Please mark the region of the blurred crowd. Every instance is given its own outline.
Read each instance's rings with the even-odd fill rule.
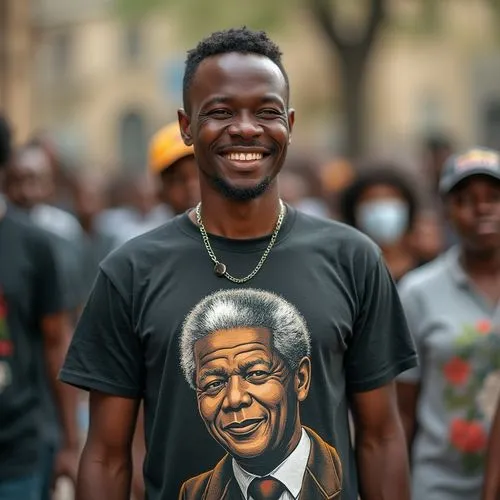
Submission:
[[[11,138],[7,120],[2,119],[1,127],[3,175],[2,204],[4,211],[40,228],[50,242],[61,281],[52,291],[59,290],[62,296],[55,310],[64,312],[69,331],[74,327],[91,289],[100,261],[125,242],[163,224],[168,220],[196,205],[199,198],[198,173],[193,152],[180,140],[177,123],[167,126],[152,137],[144,172],[134,175],[119,173],[108,174],[91,170],[75,171],[63,164],[56,148],[42,135],[10,151]],[[340,157],[324,162],[305,152],[291,154],[280,176],[281,196],[286,203],[312,215],[340,220],[360,230],[379,245],[395,282],[401,283],[411,315],[416,301],[424,300],[417,292],[418,286],[404,281],[408,273],[433,264],[457,245],[465,244],[446,208],[438,186],[446,161],[455,151],[451,137],[434,136],[423,139],[417,169],[409,170],[406,165],[380,161],[350,162]],[[65,441],[71,434],[71,423],[61,421],[60,402],[50,389],[50,375],[44,375],[42,366],[33,379],[37,384],[31,391],[40,396],[42,411],[37,418],[43,420],[41,436],[46,454],[45,475],[41,480],[48,497],[59,449],[77,445]],[[427,373],[401,380],[401,407],[409,441],[418,436],[418,428],[433,418],[435,425],[446,418],[436,414],[431,395],[424,391],[410,395],[407,388],[425,383]],[[0,402],[9,389],[7,330],[2,328],[2,297],[0,293]],[[471,443],[470,433],[464,422],[462,431],[455,426],[457,446],[473,451],[476,458],[486,453],[487,439]],[[480,381],[490,380],[490,391],[485,397],[494,409],[500,388],[500,365],[492,362]],[[499,189],[495,184],[496,192],[481,191],[481,186],[460,195],[465,198],[452,203],[489,204]],[[144,451],[143,438],[139,422],[136,437],[136,459],[135,496],[142,496],[140,465]],[[77,432],[81,443],[88,427],[85,394],[77,394]],[[434,313],[423,304],[411,323],[412,331],[423,329],[422,323]],[[4,479],[2,460],[7,462],[20,437],[15,435],[8,451],[0,450],[0,484]],[[10,244],[0,230],[0,258],[14,262],[16,257],[5,250]],[[5,431],[11,423],[0,407],[0,443],[7,442]],[[459,376],[460,362],[443,374],[453,383]],[[34,307],[25,314],[37,323],[35,302],[24,301],[23,307]],[[490,303],[498,301],[500,289],[498,284],[491,284]],[[484,305],[484,330],[493,320],[489,306]],[[51,293],[43,288],[29,290],[25,286],[25,294]],[[477,485],[448,486],[444,478],[445,487],[460,487],[472,492]],[[484,472],[484,462],[479,459],[478,478]],[[442,308],[454,315],[452,301]],[[434,375],[432,363],[420,366]],[[471,324],[478,325],[476,312],[471,313]],[[71,475],[71,468],[67,463],[61,472]],[[439,356],[439,347],[423,343],[425,349],[436,348]],[[426,469],[421,472],[424,482],[430,472]],[[476,268],[472,265],[464,272],[473,274]],[[416,459],[427,452],[420,449]],[[432,446],[432,440],[419,446]],[[431,281],[424,286],[439,286]],[[495,372],[497,378],[487,379]],[[458,265],[453,272],[460,273]],[[470,401],[471,409],[477,403]]]

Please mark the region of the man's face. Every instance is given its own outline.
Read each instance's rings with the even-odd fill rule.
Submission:
[[[263,193],[279,172],[285,159],[294,119],[294,111],[287,108],[288,94],[285,79],[279,68],[268,58],[250,54],[229,53],[205,59],[198,67],[189,93],[189,113],[179,110],[179,120],[186,144],[193,144],[198,165],[202,174],[202,186],[206,180],[226,197],[238,200],[252,199]]]
[[[180,159],[164,171],[161,176],[160,200],[169,205],[176,214],[183,213],[197,204],[200,198],[199,189],[199,181],[198,168],[194,156],[188,156]]]
[[[196,380],[199,411],[212,437],[234,457],[243,461],[259,457],[264,454],[283,458],[287,456],[292,438],[300,426],[298,406],[307,396],[310,379],[310,361],[305,357],[295,374],[290,371],[281,358],[272,347],[271,333],[265,329],[235,329],[216,332],[196,342],[194,347],[196,362]]]
[[[474,176],[462,182],[449,194],[448,209],[450,219],[464,244],[471,250],[481,253],[486,253],[498,250],[500,246],[500,182],[485,176]]]
[[[35,206],[46,201],[51,194],[53,189],[53,180],[50,166],[48,159],[43,151],[38,149],[29,149],[22,152],[15,157],[13,163],[7,170],[5,186],[7,197],[17,206],[26,210],[30,210]]]
[[[74,210],[79,219],[84,220],[90,220],[97,216],[106,206],[103,184],[99,178],[94,178],[90,175],[78,179],[75,186],[74,197]]]

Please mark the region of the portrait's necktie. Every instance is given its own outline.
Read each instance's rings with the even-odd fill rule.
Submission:
[[[259,478],[255,478],[250,484],[248,490],[249,496],[255,500],[278,500],[282,494],[285,490],[285,486],[278,480],[269,476],[267,477]]]

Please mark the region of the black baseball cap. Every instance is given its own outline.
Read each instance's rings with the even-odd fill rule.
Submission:
[[[439,190],[442,195],[447,194],[461,181],[472,176],[479,175],[484,175],[496,179],[500,181],[500,152],[489,148],[477,147],[468,150],[462,153],[453,155],[448,158],[445,163],[442,171],[439,186]]]

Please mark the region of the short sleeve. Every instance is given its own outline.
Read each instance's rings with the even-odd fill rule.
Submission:
[[[36,264],[35,285],[35,294],[37,317],[41,318],[45,316],[62,312],[64,309],[64,301],[62,287],[61,285],[62,281],[61,271],[57,263],[57,256],[47,234],[37,231],[32,247]]]
[[[374,267],[364,278],[364,285],[359,291],[359,298],[358,313],[346,355],[346,381],[348,390],[352,392],[359,392],[372,390],[387,384],[402,372],[417,365],[417,357],[396,286],[380,256]]]
[[[143,392],[144,370],[141,343],[132,325],[131,314],[131,304],[113,283],[105,272],[101,269],[98,274],[77,326],[64,364],[60,374],[60,380],[87,390],[95,390],[109,394],[127,398],[140,398]]]
[[[398,381],[409,383],[416,383],[420,382],[423,359],[423,351],[421,347],[421,328],[424,311],[422,301],[415,289],[404,279],[399,286],[399,292],[401,300],[406,316],[408,325],[414,341],[419,358],[419,366],[416,366],[402,373],[398,377]]]

